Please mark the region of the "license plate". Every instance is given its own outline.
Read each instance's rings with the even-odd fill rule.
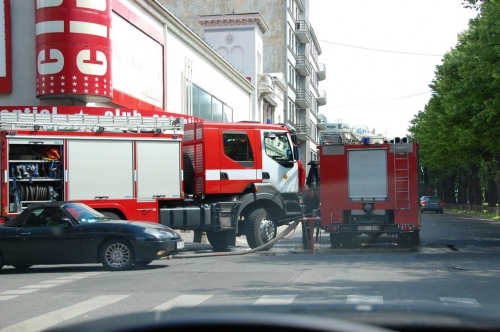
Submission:
[[[379,230],[379,226],[358,226],[358,230]]]
[[[184,249],[185,247],[185,243],[184,241],[180,241],[176,243],[176,246],[177,250]]]

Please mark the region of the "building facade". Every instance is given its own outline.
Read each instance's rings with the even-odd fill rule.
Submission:
[[[259,74],[258,82],[251,81],[258,89],[265,90],[265,86],[272,86],[273,79],[278,77],[277,73],[282,76],[285,84],[283,109],[279,110],[272,98],[262,98],[262,104],[253,109],[260,111],[253,119],[264,122],[271,118],[273,122],[282,122],[278,115],[283,113],[283,120],[296,128],[300,142],[301,159],[305,166],[309,161],[317,159],[318,132],[322,125],[319,120],[319,108],[326,104],[326,92],[319,89],[320,82],[326,78],[326,69],[324,64],[318,61],[322,51],[309,19],[309,0],[278,0],[272,1],[250,0],[211,0],[190,2],[173,0],[156,0],[174,14],[216,50],[222,54],[231,64],[245,75],[245,68],[254,67],[259,71],[261,66],[262,70]],[[261,52],[241,52],[233,46],[239,42],[234,36],[248,27],[244,16],[259,15],[267,25],[261,30],[263,46]],[[228,40],[232,44],[228,48]],[[254,101],[259,99],[254,96]]]
[[[11,112],[35,112],[39,110],[50,113],[58,109],[50,106],[71,106],[84,113],[87,108],[94,107],[105,110],[105,114],[121,115],[119,109],[129,109],[126,114],[144,114],[149,111],[161,114],[165,112],[217,121],[233,121],[248,120],[251,116],[255,87],[237,70],[177,18],[154,0],[47,1],[18,1],[0,0],[0,7],[3,11],[0,50],[0,111]]]

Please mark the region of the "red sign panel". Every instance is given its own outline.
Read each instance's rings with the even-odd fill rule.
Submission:
[[[38,98],[72,98],[90,102],[105,102],[111,100],[113,94],[111,68],[111,41],[110,37],[111,19],[111,0],[51,0],[39,1],[35,0],[36,12],[35,20],[36,26],[36,93]]]

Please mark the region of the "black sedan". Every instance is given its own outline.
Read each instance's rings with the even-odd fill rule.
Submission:
[[[133,265],[144,266],[155,260],[175,253],[184,247],[184,243],[179,234],[164,225],[147,222],[118,220],[111,220],[85,204],[72,202],[52,202],[40,204],[32,204],[18,216],[11,219],[0,225],[0,269],[5,265],[12,265],[17,268],[27,268],[33,265],[42,264],[57,264],[102,263],[105,269],[115,271],[128,269]]]

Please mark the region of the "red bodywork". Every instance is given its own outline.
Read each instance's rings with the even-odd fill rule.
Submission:
[[[411,152],[400,154],[393,151],[398,152],[398,148],[393,149],[404,144],[365,144],[326,146],[320,147],[320,173],[321,227],[329,231],[338,231],[361,232],[359,227],[353,225],[368,225],[368,223],[351,223],[351,227],[343,227],[350,223],[346,218],[351,211],[363,211],[363,204],[371,200],[349,200],[349,151],[356,151],[377,149],[386,151],[387,198],[373,201],[375,210],[384,211],[388,214],[393,215],[387,225],[381,225],[380,231],[385,230],[390,233],[409,229],[405,227],[396,225],[413,225],[412,230],[419,230],[420,226],[418,187],[418,170],[417,143],[403,145],[410,148]],[[370,165],[371,160],[367,159],[360,162]],[[373,223],[374,226],[381,223]]]

